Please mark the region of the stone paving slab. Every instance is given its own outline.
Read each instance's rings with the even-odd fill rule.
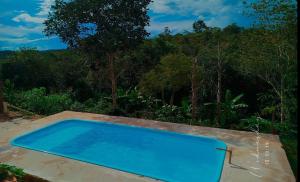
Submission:
[[[224,141],[233,151],[232,164],[228,164],[228,155],[226,155],[226,159],[224,163],[221,181],[228,182],[253,182],[258,181],[273,182],[292,182],[296,181],[291,169],[284,151],[277,135],[263,134],[252,132],[230,130],[171,123],[150,120],[121,117],[66,111],[33,121],[27,120],[18,120],[18,122],[6,122],[0,123],[0,162],[3,162],[24,168],[27,173],[38,176],[51,181],[69,181],[76,182],[87,181],[92,182],[96,181],[107,182],[146,182],[157,181],[152,179],[112,169],[62,157],[16,147],[9,146],[9,141],[13,138],[21,134],[41,127],[59,120],[71,118],[75,118],[105,121],[165,130],[173,131],[190,134],[201,135],[217,138]]]

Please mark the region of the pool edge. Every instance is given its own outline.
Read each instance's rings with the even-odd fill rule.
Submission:
[[[69,157],[69,156],[53,152],[50,152],[33,148],[27,147],[24,145],[17,144],[15,141],[20,138],[24,136],[29,135],[33,133],[44,129],[48,127],[56,125],[62,123],[77,120],[85,122],[90,122],[106,124],[111,125],[116,125],[126,127],[138,128],[155,132],[158,132],[174,134],[182,136],[194,137],[199,138],[203,138],[215,141],[215,142],[224,144],[225,148],[226,149],[227,149],[227,145],[224,141],[217,138],[218,137],[213,137],[202,135],[194,134],[179,132],[157,128],[154,128],[134,125],[128,124],[119,123],[112,121],[99,120],[85,119],[78,118],[74,117],[75,118],[70,118],[55,120],[52,123],[36,128],[33,129],[28,132],[24,132],[24,133],[13,138],[9,141],[10,145],[23,148],[26,149],[44,153],[56,156],[58,156],[70,159],[75,161],[79,161],[85,163],[92,164],[98,166],[124,172],[127,173],[133,174],[140,177],[145,177],[156,180],[165,181],[167,181],[166,180],[153,177],[152,176],[142,175],[138,173],[133,172],[124,170],[114,167],[112,167],[108,165],[102,165],[88,160],[75,157]],[[224,152],[222,159],[222,161],[220,166],[221,167],[217,170],[220,171],[217,179],[219,180],[220,182],[223,171],[225,158],[226,158],[226,152]]]

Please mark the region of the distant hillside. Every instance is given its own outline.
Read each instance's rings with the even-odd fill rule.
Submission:
[[[17,51],[6,50],[2,50],[4,51],[0,51],[0,61],[6,60],[8,58],[10,58],[8,57],[16,52]],[[42,53],[46,53],[44,54],[51,53],[58,53],[66,51],[69,51],[66,49],[54,49],[52,50],[43,50],[38,52]]]
[[[10,51],[6,50],[4,51],[0,51],[0,60],[2,60],[8,58],[12,53],[13,55],[14,51]]]

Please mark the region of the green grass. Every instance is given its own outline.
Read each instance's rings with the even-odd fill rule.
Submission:
[[[297,179],[297,146],[298,145],[297,138],[296,136],[281,136],[280,138],[283,145],[283,147],[286,153],[291,167],[293,171],[296,178]]]

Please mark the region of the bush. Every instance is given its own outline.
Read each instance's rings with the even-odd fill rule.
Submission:
[[[187,121],[187,119],[184,112],[183,112],[182,108],[174,105],[170,105],[166,104],[159,109],[155,111],[155,119],[163,121],[173,122],[182,123],[186,123]]]
[[[35,88],[31,90],[25,91],[15,91],[15,93],[11,92],[6,92],[5,96],[7,100],[8,101],[12,104],[16,105],[22,108],[33,112],[39,114],[43,114],[48,115],[63,111],[69,109],[72,103],[72,99],[68,93],[60,94],[59,93],[53,94],[48,94],[47,96],[46,89],[47,88],[42,87],[40,88]]]
[[[85,110],[86,112],[102,114],[108,114],[112,112],[112,107],[111,103],[106,100],[105,98],[102,98],[96,101],[96,103],[93,99],[89,99],[83,104],[86,106]]]
[[[240,124],[238,127],[238,129],[250,130],[257,127],[255,126],[257,125],[259,126],[259,130],[260,132],[277,134],[282,136],[285,135],[297,135],[297,131],[292,128],[296,128],[287,122],[282,124],[278,122],[272,122],[272,121],[255,116],[252,116],[246,119],[242,119]]]
[[[24,174],[23,169],[15,167],[15,166],[8,165],[6,164],[1,164],[0,162],[0,181],[3,181],[10,178],[15,177],[16,177],[18,181],[22,182],[25,175],[25,172]]]
[[[7,79],[4,81],[3,88],[3,96],[5,100],[6,101],[10,103],[14,103],[18,102],[18,98],[16,98],[16,93],[14,83]]]
[[[82,103],[77,101],[73,102],[70,107],[70,110],[75,111],[82,112],[86,112],[102,114],[109,114],[113,112],[112,109],[111,103],[106,100],[106,99],[102,97],[103,98],[95,99],[89,99]]]
[[[70,110],[75,111],[81,112],[86,110],[86,107],[83,103],[76,101],[72,103],[70,107]]]
[[[220,123],[221,128],[234,128],[236,124],[240,119],[242,117],[243,113],[248,106],[248,105],[242,102],[243,93],[237,96],[234,96],[232,95],[230,90],[226,90],[224,99],[220,104],[221,110],[220,121],[219,125]],[[216,111],[217,105],[216,101],[215,103],[205,103],[204,106],[214,106],[210,109]],[[217,120],[216,113],[215,116],[214,120]]]
[[[47,115],[52,114],[63,111],[69,109],[72,102],[71,98],[70,98],[69,94],[65,93],[66,94],[51,94],[47,95],[46,93],[46,89],[42,87],[40,88],[35,88],[31,90],[22,93],[23,102],[20,105],[21,107],[37,113],[40,114],[45,114]]]
[[[271,133],[275,129],[271,121],[264,119],[260,117],[255,116],[251,116],[251,117],[244,119],[242,119],[240,124],[239,127],[241,129],[248,130],[257,129],[260,131],[258,132]]]
[[[142,110],[144,107],[145,106],[143,102],[142,103],[142,98],[140,97],[140,93],[135,89],[125,91],[121,89],[118,89],[118,103],[119,107],[127,113],[133,113],[137,111],[138,110]]]

